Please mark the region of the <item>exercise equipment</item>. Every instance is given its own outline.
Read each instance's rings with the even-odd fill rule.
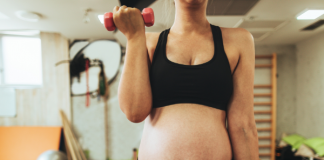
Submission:
[[[36,159],[39,160],[68,160],[68,159],[65,153],[64,153],[60,151],[53,150],[49,150],[44,152]]]
[[[147,27],[153,26],[154,22],[154,13],[152,8],[144,8],[142,11],[142,15],[144,22]],[[111,12],[106,12],[104,15],[104,24],[105,28],[109,31],[113,31],[117,28],[116,27],[113,20],[113,13]]]
[[[260,144],[259,146],[260,150],[266,149],[271,152],[259,152],[259,157],[269,157],[270,160],[275,160],[276,156],[276,118],[277,110],[276,112],[277,104],[277,53],[273,53],[270,55],[256,55],[255,58],[256,63],[255,66],[255,74],[256,78],[254,82],[254,107],[262,107],[254,111],[255,117],[256,117],[255,121],[257,126],[257,131],[263,133],[258,135],[258,139],[264,141],[268,141],[270,144]],[[263,108],[264,106],[268,106],[268,109]],[[263,77],[268,77],[269,80],[267,80]],[[267,98],[269,100],[263,100]]]
[[[96,40],[85,44],[85,41],[74,42],[70,50],[71,57],[72,61],[70,62],[71,90],[72,96],[84,96],[90,93],[91,97],[95,99],[97,95],[106,95],[104,88],[103,82],[104,80],[107,84],[106,88],[112,83],[114,82],[116,78],[119,73],[120,64],[122,63],[122,53],[120,45],[117,42],[109,40]],[[90,60],[88,68],[89,83],[89,89],[87,92],[86,67],[86,61]]]

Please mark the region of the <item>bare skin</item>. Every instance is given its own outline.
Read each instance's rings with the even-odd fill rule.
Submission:
[[[118,91],[120,107],[130,121],[137,123],[145,120],[143,135],[139,150],[139,160],[214,160],[230,160],[233,158],[236,160],[258,160],[258,141],[253,109],[253,90],[255,55],[253,37],[247,30],[240,28],[225,28],[221,27],[224,49],[228,58],[233,76],[234,91],[230,102],[227,111],[217,109],[202,105],[188,103],[174,104],[154,109],[151,108],[152,98],[148,70],[151,65],[158,38],[160,33],[145,33],[141,28],[134,32],[128,32],[128,29],[121,30],[126,36],[128,40],[126,51],[125,64]],[[168,36],[166,50],[167,58],[173,62],[186,65],[196,65],[204,63],[210,60],[213,56],[214,46],[211,29],[205,15],[207,0],[175,0],[176,10],[176,18]],[[128,15],[141,14],[135,8],[132,14]],[[228,127],[226,129],[225,122],[227,118]],[[115,8],[117,14],[118,8]],[[121,23],[119,27],[123,27]]]

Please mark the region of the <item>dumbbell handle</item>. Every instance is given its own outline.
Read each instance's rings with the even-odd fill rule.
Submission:
[[[144,8],[142,11],[142,15],[144,22],[147,27],[153,26],[154,22],[154,13],[152,9],[153,8]],[[116,27],[113,20],[113,14],[112,12],[108,12],[104,14],[104,24],[105,28],[109,31],[113,31],[117,28]]]

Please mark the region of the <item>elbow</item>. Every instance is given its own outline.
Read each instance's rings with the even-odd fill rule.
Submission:
[[[255,123],[254,124],[246,125],[247,126],[242,126],[242,130],[245,136],[246,135],[251,135],[253,137],[258,137],[258,134],[257,129]]]
[[[142,108],[142,110],[135,109],[135,107],[129,107],[126,109],[122,109],[123,112],[126,116],[128,120],[134,123],[140,123],[144,121],[148,115],[149,115],[150,111],[143,108],[147,108],[143,106],[140,107],[136,107],[138,108]]]
[[[248,128],[251,132],[253,136],[258,137],[258,134],[256,125],[255,120],[254,121],[249,123],[250,124],[245,127]]]
[[[129,113],[127,114],[126,115],[127,119],[132,122],[135,123],[139,123],[143,122],[146,118],[147,116],[136,113],[131,114]]]
[[[126,101],[123,101],[119,100],[119,104],[122,111],[126,116],[128,120],[134,123],[139,123],[145,120],[148,115],[150,114],[151,108],[151,101],[144,102],[140,103],[140,105],[141,106],[135,105],[139,103],[130,103]]]
[[[231,127],[230,128],[231,131],[237,133],[246,135],[250,135],[254,137],[258,137],[257,127],[256,126],[255,122],[250,122],[252,123],[238,123]]]

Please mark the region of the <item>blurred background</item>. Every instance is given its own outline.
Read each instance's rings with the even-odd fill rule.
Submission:
[[[7,160],[61,160],[65,159],[118,160],[136,160],[144,123],[133,123],[129,121],[119,107],[117,92],[125,55],[126,39],[118,29],[108,32],[103,25],[103,13],[112,11],[114,7],[124,5],[141,9],[149,7],[154,10],[155,22],[152,27],[146,27],[146,32],[160,32],[172,26],[174,19],[174,5],[166,5],[165,0],[15,0],[0,0],[0,160]],[[256,57],[255,74],[255,115],[259,137],[260,159],[324,159],[324,39],[324,0],[208,0],[207,17],[211,24],[229,28],[245,28],[254,36]]]

